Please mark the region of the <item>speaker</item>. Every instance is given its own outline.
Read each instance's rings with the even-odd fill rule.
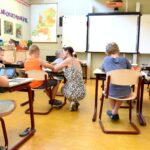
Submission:
[[[63,25],[63,16],[59,17],[59,26],[62,27]]]

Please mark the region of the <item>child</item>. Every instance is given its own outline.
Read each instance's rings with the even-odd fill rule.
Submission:
[[[39,58],[40,56],[40,51],[39,47],[35,45],[31,45],[29,49],[29,52],[30,58],[25,61],[24,65],[25,71],[32,70],[42,70],[42,67],[44,67],[52,69],[53,67],[54,66],[44,61]],[[58,81],[54,79],[51,79],[47,81],[48,87],[49,87],[53,86],[52,93],[52,99],[54,100],[50,101],[50,104],[58,106],[62,104],[61,101],[55,99],[56,94],[58,89],[59,82]],[[33,81],[33,83],[32,81],[30,85],[31,87],[32,88],[43,88],[45,87],[44,82],[45,81]]]
[[[103,66],[102,64],[102,69],[107,73],[109,71],[119,69],[131,69],[132,66],[131,65],[128,60],[128,59],[119,56],[119,48],[117,44],[113,42],[111,43],[109,43],[106,47],[106,52],[107,56],[104,59]],[[110,85],[109,90],[109,96],[115,97],[117,98],[121,98],[129,96],[131,92],[131,90],[130,86],[126,86]],[[113,120],[117,120],[119,119],[118,110],[120,107],[122,103],[122,101],[112,100],[110,100],[110,104],[112,108],[112,111],[108,110],[107,113],[109,117]]]
[[[51,64],[53,65],[56,65],[63,62],[63,51],[62,50],[58,50],[55,52],[56,58]],[[55,74],[54,79],[57,79],[59,82],[60,85],[61,81],[62,80],[65,78],[61,75],[56,75]],[[62,91],[58,91],[56,95],[59,96],[63,96],[61,92]],[[59,72],[62,72],[62,70],[59,70]]]
[[[56,56],[56,58],[51,64],[55,65],[60,63],[63,62],[63,53],[62,52],[64,51],[60,50],[57,50],[55,54]]]

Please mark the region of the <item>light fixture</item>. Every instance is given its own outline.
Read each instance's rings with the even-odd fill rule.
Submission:
[[[106,4],[107,7],[114,8],[115,11],[119,11],[117,10],[125,5],[124,4],[122,0],[109,0],[111,1],[107,1]]]

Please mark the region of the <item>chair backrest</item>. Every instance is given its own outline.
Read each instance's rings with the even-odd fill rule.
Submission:
[[[25,72],[29,78],[34,78],[36,80],[45,80],[45,76],[48,77],[48,74],[45,72],[41,70],[30,70]]]
[[[4,59],[13,63],[14,61],[15,63],[15,52],[12,50],[7,50],[9,51],[5,50],[4,53]]]
[[[20,61],[24,62],[26,58],[26,52],[24,51],[16,51],[16,60],[14,61],[18,62],[16,61]]]
[[[138,71],[133,70],[129,69],[117,69],[119,70],[114,70],[107,73],[107,77],[110,76],[110,83],[112,84],[125,86],[123,85],[134,85],[138,84],[139,78],[141,75],[142,74]]]

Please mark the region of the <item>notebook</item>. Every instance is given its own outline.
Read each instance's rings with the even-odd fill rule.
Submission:
[[[16,69],[14,68],[0,68],[0,76],[6,75],[9,79],[11,79],[15,77],[16,77]]]

